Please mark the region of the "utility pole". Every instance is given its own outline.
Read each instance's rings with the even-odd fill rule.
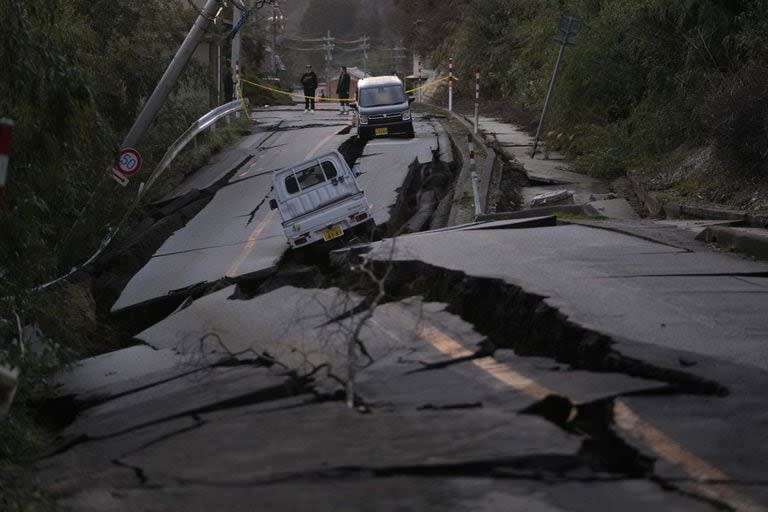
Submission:
[[[131,148],[137,145],[139,141],[145,133],[174,87],[180,75],[205,33],[217,12],[219,4],[217,0],[207,0],[200,14],[152,94],[147,101],[122,143],[122,148]]]
[[[363,68],[364,76],[367,76],[368,72],[368,51],[370,47],[369,38],[366,34],[362,37],[363,41],[361,45],[361,49],[363,53]]]
[[[323,38],[324,43],[323,48],[325,51],[325,66],[326,88],[330,85],[330,68],[333,60],[333,56],[332,52],[334,48],[334,38],[331,37],[331,33],[330,28],[327,32],[327,36]],[[326,95],[330,97],[330,94],[326,89]]]
[[[577,16],[569,15],[561,17],[559,28],[561,33],[560,37],[555,38],[555,42],[559,43],[560,47],[552,77],[550,83],[540,119],[535,136],[534,141],[531,158],[535,157],[539,139],[545,118],[554,89],[559,68],[564,52],[566,46],[575,46],[575,43],[570,40],[577,34],[581,27],[581,20]]]
[[[213,84],[209,91],[209,107],[212,109],[219,105],[221,96],[220,93],[221,77],[220,54],[220,46],[217,39],[213,38],[209,38],[209,65]]]
[[[418,88],[419,86],[418,93],[418,101],[421,103],[423,100],[423,91],[422,86],[421,88],[423,82],[422,73],[422,63],[419,59],[418,64]]]
[[[399,44],[392,49],[393,55],[394,71],[397,72],[401,69],[401,64],[404,58],[403,52],[407,49],[402,47],[401,43],[397,43]]]
[[[273,76],[276,77],[277,75],[277,57],[276,50],[277,38],[278,8],[276,4],[273,4],[272,9],[272,40],[271,71]]]
[[[233,37],[231,43],[231,71],[233,79],[233,99],[240,99],[240,89],[239,85],[240,75],[240,61],[241,39],[241,33],[239,29]],[[233,4],[233,18],[232,23],[233,27],[236,27],[239,21],[238,16],[239,11]],[[240,113],[236,112],[236,118],[240,118]]]

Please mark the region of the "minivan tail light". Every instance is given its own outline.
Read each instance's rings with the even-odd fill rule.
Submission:
[[[351,215],[350,218],[355,222],[361,222],[367,219],[369,214],[365,213],[359,213],[357,214]]]
[[[303,245],[307,243],[308,242],[308,238],[306,235],[294,240],[294,245],[297,246]]]

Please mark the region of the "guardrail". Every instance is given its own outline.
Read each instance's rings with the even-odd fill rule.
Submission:
[[[171,144],[162,159],[157,165],[145,184],[140,187],[136,198],[115,228],[104,238],[98,250],[82,264],[71,269],[68,273],[35,288],[35,290],[45,289],[65,279],[94,261],[106,248],[116,236],[123,224],[150,188],[168,167],[179,153],[198,135],[223,118],[244,109],[244,103],[240,100],[235,100],[218,107],[204,115],[191,125],[175,142]]]
[[[198,135],[213,125],[219,120],[239,111],[243,110],[243,102],[238,99],[220,106],[204,115],[194,123],[172,144],[171,144],[163,157],[157,165],[144,186],[139,189],[139,200],[162,174],[179,153]]]

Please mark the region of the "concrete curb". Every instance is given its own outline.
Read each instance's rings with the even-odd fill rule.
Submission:
[[[484,152],[486,156],[480,176],[479,198],[482,209],[482,214],[488,213],[489,206],[488,199],[490,191],[490,187],[494,177],[493,174],[496,161],[499,157],[494,149],[486,145],[485,137],[481,134],[477,135],[473,133],[474,128],[472,124],[463,117],[455,113],[442,109],[448,114],[460,122],[465,126],[475,142]]]
[[[659,199],[658,194],[650,191],[642,180],[639,171],[627,171],[627,176],[636,194],[652,217],[659,217],[671,219],[689,218],[711,220],[722,220],[739,221],[750,227],[768,227],[768,214],[751,214],[745,211],[701,207],[683,204],[672,201]]]
[[[768,227],[768,214],[752,214],[745,211],[721,209],[687,205],[672,201],[659,199],[659,195],[649,190],[643,180],[639,172],[630,170],[627,176],[636,194],[652,217],[672,219],[698,219],[732,221],[747,227],[715,226],[708,227],[697,236],[697,240],[713,243],[725,250],[739,252],[761,259],[768,259],[768,230],[763,229]]]
[[[464,218],[460,223],[458,217],[466,217],[462,213],[463,208],[460,207],[462,199],[467,191],[470,180],[470,168],[466,149],[456,143],[453,137],[449,133],[449,137],[455,156],[455,160],[459,168],[459,172],[454,182],[452,195],[447,220],[447,225],[451,226],[462,223],[469,220]],[[450,192],[447,196],[451,196]]]
[[[709,243],[713,243],[726,250],[740,252],[762,259],[768,260],[768,231],[757,228],[745,228],[721,226],[709,226],[695,238]]]
[[[482,170],[479,177],[479,200],[483,214],[488,213],[488,199],[491,194],[490,186],[493,181],[493,174],[496,161],[498,156],[495,150],[486,145],[484,137],[473,133],[474,127],[463,117],[440,106],[430,103],[429,106],[440,111],[446,115],[451,117],[461,123],[472,137],[477,147],[483,151],[486,156],[483,163]],[[468,155],[465,155],[465,149],[463,145],[463,141],[460,142],[453,139],[449,131],[447,132],[452,141],[454,147],[458,148],[462,157],[462,168],[457,183],[465,176],[468,180],[469,170]],[[457,202],[461,197],[461,192],[458,186],[456,189],[458,195],[454,198]]]
[[[518,219],[555,215],[557,213],[564,213],[568,214],[599,218],[599,212],[591,206],[587,204],[567,204],[520,210],[516,211],[484,214],[477,217],[476,221],[488,221]]]

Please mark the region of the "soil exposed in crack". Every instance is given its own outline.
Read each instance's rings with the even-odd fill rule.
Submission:
[[[393,266],[386,288],[389,300],[394,301],[421,295],[425,301],[448,303],[447,311],[455,314],[474,326],[477,331],[487,336],[494,347],[513,349],[517,355],[546,357],[568,364],[577,369],[600,372],[613,372],[665,382],[675,389],[687,393],[724,395],[728,391],[719,383],[675,369],[657,367],[623,355],[613,350],[611,338],[576,325],[561,313],[544,302],[544,298],[498,279],[472,277],[460,272],[440,268],[416,261],[377,263],[380,273],[387,264]]]
[[[476,354],[461,360],[490,355],[498,348],[511,349],[519,356],[535,356],[553,359],[577,369],[595,372],[609,372],[664,382],[677,392],[724,396],[729,391],[719,383],[680,369],[657,366],[622,354],[612,348],[614,342],[610,337],[578,326],[556,309],[546,304],[544,298],[498,279],[480,278],[414,261],[399,262],[375,262],[372,268],[377,275],[384,275],[387,265],[393,266],[385,286],[387,294],[385,302],[394,302],[417,296],[428,302],[448,303],[447,311],[462,318],[487,338]],[[350,260],[325,261],[318,265],[294,265],[289,254],[280,271],[265,279],[239,283],[235,298],[247,300],[286,285],[302,288],[322,288],[337,287],[363,296],[363,303],[342,317],[348,317],[366,309],[378,286],[361,275],[348,270]],[[449,361],[430,365],[418,371],[429,370],[431,365],[437,368],[457,362]]]

